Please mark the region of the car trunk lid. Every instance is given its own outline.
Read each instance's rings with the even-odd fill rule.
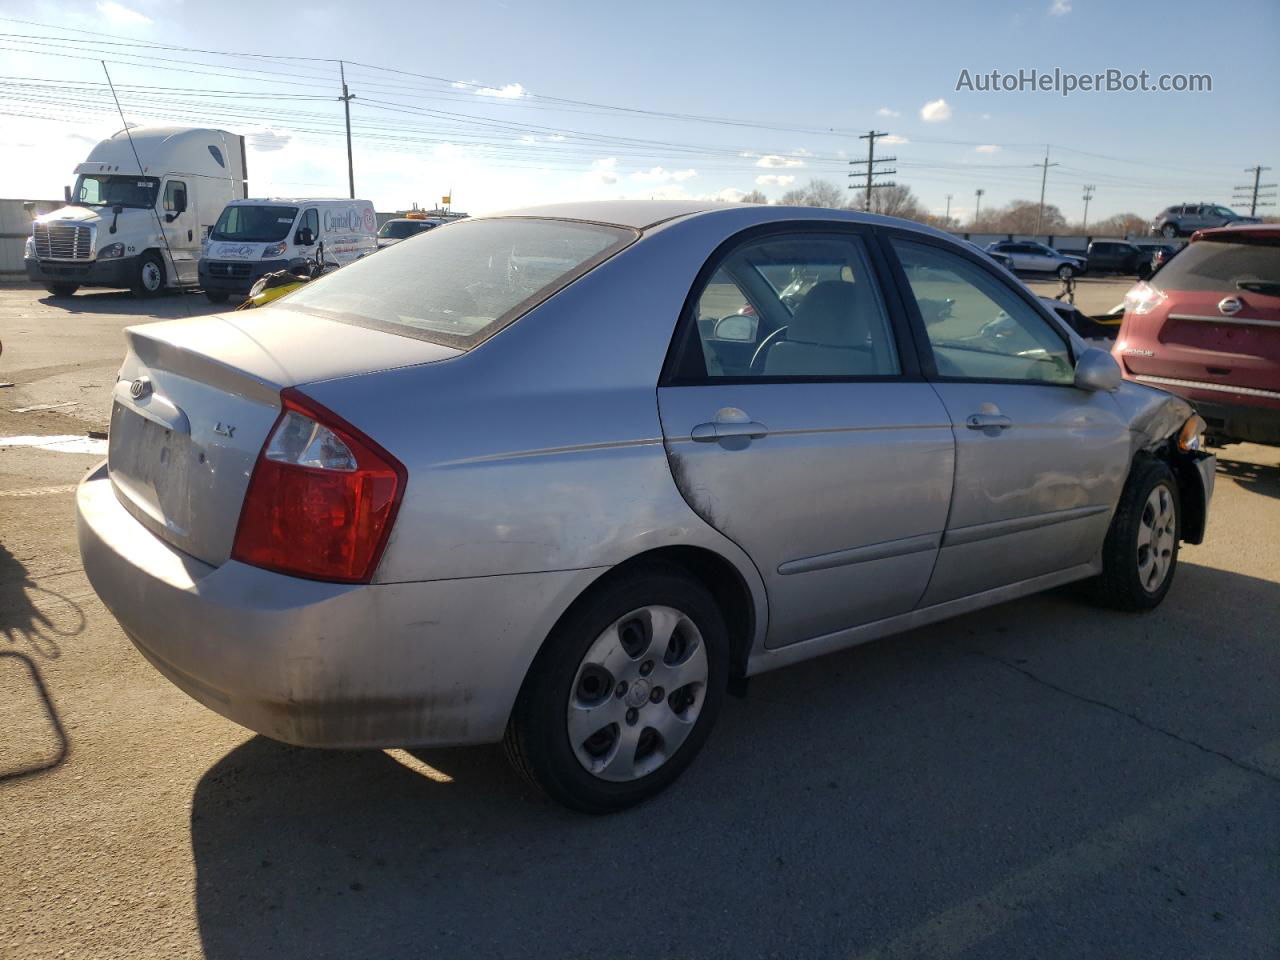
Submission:
[[[305,383],[448,359],[460,352],[450,347],[290,311],[267,309],[130,327],[125,332],[129,350],[114,389],[108,459],[110,477],[119,500],[142,523],[169,544],[209,564],[222,564],[230,555],[241,507],[255,461],[280,412],[280,390]]]

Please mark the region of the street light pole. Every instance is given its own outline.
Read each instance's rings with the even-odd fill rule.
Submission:
[[[345,78],[345,64],[340,60],[340,73],[342,89],[342,95],[338,98],[344,105],[349,181],[349,195],[351,199],[355,199],[354,175],[349,105],[354,96],[349,94]]]

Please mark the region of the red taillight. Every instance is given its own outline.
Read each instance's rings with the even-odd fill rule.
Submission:
[[[282,411],[254,465],[231,552],[234,560],[296,576],[338,582],[368,582],[374,573],[389,534],[408,478],[403,465],[369,438],[330,411],[291,388],[282,392]]]

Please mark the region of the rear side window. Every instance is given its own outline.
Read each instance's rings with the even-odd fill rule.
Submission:
[[[279,306],[467,350],[633,241],[638,234],[632,230],[583,222],[513,218],[494,218],[459,222],[444,230],[432,230],[412,243],[396,244],[307,285]]]
[[[1256,292],[1274,291],[1280,283],[1280,245],[1272,245],[1199,241],[1190,244],[1161,268],[1156,283],[1161,289],[1173,291],[1202,291],[1234,294],[1252,289]]]

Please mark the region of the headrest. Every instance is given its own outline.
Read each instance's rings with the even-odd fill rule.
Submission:
[[[789,341],[838,346],[866,346],[870,327],[870,314],[875,308],[874,303],[865,291],[865,283],[856,284],[835,280],[818,282],[802,300],[791,320],[786,336]]]

